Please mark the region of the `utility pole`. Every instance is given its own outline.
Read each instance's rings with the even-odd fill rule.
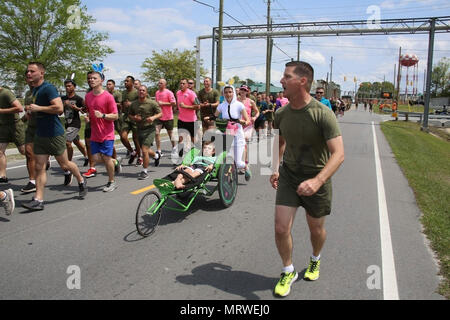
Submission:
[[[396,71],[397,67],[395,63],[394,65],[394,78],[393,85],[394,83],[394,88],[392,96],[395,101],[395,87],[396,75],[397,69]]]
[[[397,89],[395,90],[396,92],[396,100],[399,101],[400,95],[400,90],[401,72],[401,64],[400,60],[401,56],[401,46],[399,49],[399,59],[398,64],[397,81]]]
[[[300,61],[300,35],[298,35],[297,48],[297,61]],[[300,30],[300,27],[298,27],[298,30]]]
[[[222,79],[222,70],[223,48],[223,25],[224,1],[220,0],[219,15],[219,33],[217,51],[217,59],[216,74],[216,78],[217,88],[219,88],[218,82],[223,80]]]
[[[424,111],[424,115],[421,130],[428,132],[428,124],[429,108],[431,96],[431,86],[433,62],[434,45],[435,31],[436,19],[432,18],[430,21],[430,30],[429,34],[428,53],[427,70],[426,83],[426,91],[424,96],[425,100]]]
[[[272,43],[271,38],[268,34],[267,39],[266,62],[266,86],[265,91],[267,96],[268,95],[270,94],[270,89],[271,69],[271,51]],[[271,31],[271,23],[270,12],[271,0],[267,0],[267,32]]]

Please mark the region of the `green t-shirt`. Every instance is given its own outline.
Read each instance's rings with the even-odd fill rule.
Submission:
[[[12,103],[16,100],[16,97],[13,92],[8,89],[0,87],[0,108],[3,109],[8,109],[12,107]],[[0,124],[5,125],[10,125],[20,120],[20,118],[18,113],[11,113],[7,114],[0,114]]]
[[[158,104],[154,100],[147,98],[143,103],[138,100],[133,102],[130,107],[129,114],[134,116],[139,114],[143,120],[156,114],[161,113],[161,109]],[[150,123],[144,121],[137,123],[138,129],[149,129],[156,126],[154,122]]]
[[[32,90],[27,90],[29,91],[26,91],[24,99],[24,106],[29,105],[33,103],[33,95]],[[30,112],[30,117],[28,121],[28,127],[30,127],[35,128],[37,124],[36,123],[36,112],[32,112],[31,114]]]
[[[213,89],[209,92],[207,92],[203,87],[203,89],[199,91],[198,96],[199,101],[202,103],[206,102],[211,103],[215,103],[219,102],[220,96],[220,95],[218,91],[219,90]],[[214,114],[217,108],[209,107],[202,107],[200,110],[200,114],[202,119],[207,116],[215,115]]]
[[[114,90],[112,94],[114,98],[116,103],[121,103],[122,101],[122,93],[120,91]]]
[[[134,87],[129,93],[127,89],[126,89],[122,91],[122,102],[124,102],[127,100],[132,103],[133,102],[139,99],[138,92]],[[129,112],[128,108],[124,108],[122,111],[126,118]],[[130,107],[131,109],[131,106]],[[127,120],[128,122],[128,119]]]
[[[327,107],[316,100],[313,97],[310,103],[300,110],[293,110],[289,104],[279,109],[275,112],[274,128],[279,129],[279,133],[286,140],[286,146],[283,157],[284,164],[292,171],[297,174],[316,174],[321,171],[328,161],[330,154],[326,142],[331,139],[341,135],[335,114]]]

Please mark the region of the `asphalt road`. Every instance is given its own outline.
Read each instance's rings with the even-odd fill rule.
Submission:
[[[273,219],[275,194],[264,171],[265,165],[253,165],[253,178],[247,183],[240,175],[238,194],[234,204],[228,209],[221,208],[217,192],[210,198],[199,196],[188,213],[165,212],[155,234],[144,239],[137,235],[134,224],[135,211],[144,192],[131,194],[152,184],[152,179],[162,177],[173,169],[169,158],[164,156],[159,167],[150,167],[150,180],[137,181],[138,167],[125,165],[117,180],[119,187],[112,194],[101,191],[107,179],[104,167],[98,167],[99,175],[88,180],[89,193],[85,200],[79,200],[76,179],[69,188],[62,186],[64,178],[55,161],[49,171],[45,197],[45,211],[29,212],[21,207],[21,203],[31,199],[31,195],[22,195],[19,189],[27,183],[27,174],[22,162],[8,163],[8,177],[16,195],[16,211],[9,217],[0,212],[0,299],[169,299],[194,300],[273,299],[272,290],[278,279],[282,266],[274,242]],[[436,292],[439,282],[437,266],[427,246],[419,220],[420,214],[413,195],[378,125],[382,117],[364,112],[361,107],[339,118],[345,145],[345,162],[333,179],[333,211],[326,223],[328,237],[322,255],[320,280],[313,282],[299,280],[293,286],[289,300],[320,299],[443,299]],[[311,250],[303,209],[299,209],[294,226],[294,264],[301,275],[306,268]],[[380,178],[377,173],[373,131],[376,135],[385,196],[380,191]],[[380,215],[388,215],[388,233]],[[162,150],[169,154],[169,142],[164,142]],[[257,143],[252,143],[252,153],[257,154]],[[80,280],[78,289],[73,278],[78,275]]]

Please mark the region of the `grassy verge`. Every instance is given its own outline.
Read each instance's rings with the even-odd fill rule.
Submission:
[[[411,112],[420,113],[424,113],[424,106],[422,105],[414,105],[412,106],[401,104],[398,107],[398,111]],[[373,107],[374,114],[375,113],[382,114],[386,114],[385,112],[381,112],[379,109],[379,104],[375,104]],[[434,113],[434,109],[430,108],[429,113],[429,114],[433,114]]]
[[[440,272],[444,279],[440,285],[439,292],[448,299],[450,298],[450,168],[449,164],[450,154],[450,143],[421,131],[417,123],[397,121],[382,122],[381,128],[387,139],[395,155],[398,162],[415,194],[416,200],[422,213],[421,221],[424,227],[424,231],[431,243],[432,247],[440,261]]]

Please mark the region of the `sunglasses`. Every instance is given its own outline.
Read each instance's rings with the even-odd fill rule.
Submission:
[[[324,92],[316,92],[316,94],[324,94]]]
[[[194,83],[193,82],[189,82],[188,84],[193,85]]]

